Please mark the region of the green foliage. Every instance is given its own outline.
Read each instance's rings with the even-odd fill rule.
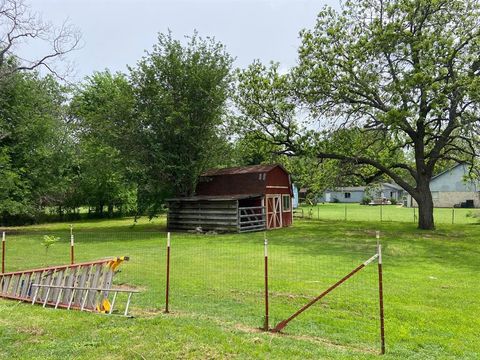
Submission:
[[[367,196],[366,196],[362,198],[361,205],[369,205],[372,200],[372,198]]]
[[[371,180],[386,174],[414,197],[419,205],[419,227],[430,229],[434,227],[431,195],[427,186],[438,165],[453,161],[473,163],[477,156],[480,119],[478,107],[480,35],[478,31],[479,3],[473,0],[438,1],[410,0],[362,0],[346,1],[340,12],[327,7],[319,13],[314,29],[302,31],[298,65],[287,74],[280,74],[277,65],[265,66],[255,63],[239,75],[237,105],[247,127],[262,130],[265,139],[280,147],[280,152],[292,155],[311,155],[320,158],[337,160],[354,168],[354,174]]]
[[[0,213],[4,224],[32,219],[45,207],[54,205],[62,201],[62,197],[66,184],[65,174],[69,169],[71,157],[71,143],[66,133],[66,124],[64,120],[64,89],[51,77],[40,78],[37,74],[33,73],[28,74],[18,73],[9,77],[9,82],[0,82],[0,175],[2,179],[0,186]]]
[[[254,165],[268,163],[281,163],[285,160],[284,156],[277,154],[279,148],[262,138],[262,133],[257,130],[252,131],[245,131],[234,143],[234,153],[235,165],[242,166]]]
[[[323,152],[323,156],[341,158],[353,163],[368,164],[391,177],[416,199],[420,207],[420,228],[433,228],[432,201],[428,186],[437,164],[446,161],[473,161],[477,154],[478,139],[474,134],[479,130],[478,54],[480,50],[480,35],[478,31],[479,3],[475,1],[405,1],[401,0],[379,1],[346,1],[342,12],[338,13],[328,8],[320,12],[314,29],[302,31],[302,44],[299,50],[299,65],[295,70],[298,91],[302,102],[317,116],[324,116],[333,120],[334,129],[345,126],[358,128],[373,135],[376,142],[393,154],[400,150],[410,155],[411,161],[390,162],[367,152],[376,150],[369,141],[362,146],[351,146],[353,153],[340,148],[333,152]]]
[[[131,86],[123,74],[112,74],[107,71],[102,73],[96,73],[87,79],[76,91],[70,105],[70,113],[75,122],[75,130],[77,142],[77,154],[76,165],[78,169],[77,175],[72,182],[72,191],[69,200],[75,206],[85,205],[95,208],[97,215],[102,216],[105,205],[111,217],[114,206],[128,213],[135,209],[136,188],[133,178],[136,169],[129,160],[135,148],[134,132],[136,123],[133,114],[135,102]]]
[[[236,131],[243,135],[251,133],[259,141],[272,144],[270,146],[275,148],[277,154],[297,154],[306,150],[299,145],[309,144],[314,139],[307,139],[301,135],[301,130],[296,120],[297,109],[293,96],[292,80],[289,74],[280,74],[278,63],[271,63],[269,68],[257,61],[244,70],[237,72],[237,84],[234,98],[236,106],[240,115],[236,119]]]
[[[159,41],[150,54],[141,60],[128,77],[122,74],[112,74],[107,71],[93,74],[73,90],[73,97],[69,100],[70,90],[62,87],[51,77],[40,78],[36,73],[13,72],[6,81],[0,82],[0,209],[4,225],[15,222],[36,221],[43,211],[55,208],[60,215],[86,206],[102,217],[105,207],[111,216],[116,208],[119,212],[140,214],[147,210],[151,216],[159,211],[167,196],[192,194],[198,175],[209,167],[231,165],[233,148],[227,137],[227,99],[230,89],[232,59],[223,46],[211,39],[201,39],[195,33],[185,45],[168,35],[159,35]],[[69,98],[68,111],[65,103]]]
[[[203,39],[194,34],[185,45],[172,38],[172,34],[161,34],[152,52],[141,60],[135,68],[131,69],[131,79],[134,89],[139,130],[138,134],[139,148],[137,155],[142,168],[139,192],[139,203],[152,214],[156,213],[167,196],[192,194],[199,174],[209,167],[216,165],[225,146],[222,129],[226,113],[226,103],[230,85],[230,74],[232,59],[226,52],[224,46],[211,39]]]
[[[45,235],[42,240],[41,245],[44,246],[46,254],[47,255],[50,247],[60,241],[60,238],[58,237],[53,236],[49,235]]]

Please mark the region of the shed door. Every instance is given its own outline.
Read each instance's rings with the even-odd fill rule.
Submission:
[[[278,228],[282,227],[281,203],[281,195],[267,195],[266,199],[267,203],[267,228],[269,229],[274,228]]]

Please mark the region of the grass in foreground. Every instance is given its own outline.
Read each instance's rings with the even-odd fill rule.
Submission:
[[[375,358],[378,347],[378,304],[375,266],[371,266],[295,320],[279,336],[258,331],[263,321],[263,234],[198,235],[174,233],[172,241],[172,314],[163,314],[165,250],[164,218],[131,226],[132,219],[75,223],[78,261],[118,255],[130,255],[132,259],[117,276],[116,283],[139,287],[143,291],[133,302],[134,319],[48,309],[10,301],[0,301],[0,357],[28,359],[93,358],[137,359],[162,358],[201,358],[206,359],[243,358],[321,358],[344,359]],[[270,247],[270,271],[271,325],[287,316],[374,253],[374,230],[381,230],[383,238],[387,349],[386,358],[397,359],[413,358],[422,359],[456,358],[475,359],[480,356],[480,341],[476,332],[480,324],[476,314],[480,307],[478,273],[480,269],[478,242],[480,227],[473,225],[442,226],[435,232],[418,232],[412,224],[390,223],[347,223],[302,220],[291,228],[268,232]],[[46,264],[68,262],[68,223],[18,229],[32,231],[8,236],[7,271]],[[60,235],[62,242],[53,246],[47,256],[40,244],[41,238],[46,233]]]

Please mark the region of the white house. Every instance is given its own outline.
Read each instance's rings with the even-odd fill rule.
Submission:
[[[363,186],[341,187],[334,190],[326,190],[322,198],[322,201],[329,202],[354,203],[360,203],[365,197],[369,197],[373,199],[386,199],[388,200],[393,199],[399,201],[402,199],[403,194],[403,190],[399,185],[388,183],[382,183],[375,186]]]
[[[480,199],[479,195],[480,187],[480,183],[475,181],[467,180],[467,177],[469,169],[467,165],[461,164],[457,164],[457,165],[433,177],[430,182],[430,188],[432,195],[434,207],[480,207]],[[417,205],[414,199],[409,195],[407,199],[408,206],[416,207]]]

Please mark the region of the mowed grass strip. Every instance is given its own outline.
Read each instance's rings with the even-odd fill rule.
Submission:
[[[75,223],[76,253],[78,262],[119,255],[131,255],[131,261],[122,265],[115,281],[116,286],[136,287],[143,292],[134,296],[132,306],[133,319],[42,308],[5,300],[0,302],[0,356],[7,358],[161,358],[313,358],[336,358],[342,359],[375,358],[378,348],[378,297],[376,264],[372,264],[289,324],[282,335],[259,332],[263,319],[263,233],[216,235],[172,234],[171,314],[163,314],[165,282],[165,223],[162,217],[151,222],[143,221],[132,227],[132,219]],[[480,323],[475,315],[480,307],[478,273],[480,269],[478,241],[480,228],[474,225],[443,225],[433,232],[417,231],[414,224],[301,220],[290,228],[268,232],[270,255],[270,276],[271,326],[288,316],[375,252],[375,230],[381,230],[384,253],[384,276],[387,352],[386,358],[398,359],[411,358],[479,358],[480,342],[476,333]],[[65,263],[69,260],[69,224],[54,224],[18,229],[16,235],[7,235],[7,270]],[[43,234],[55,234],[62,239],[46,252],[40,244]]]
[[[387,205],[379,206],[361,205],[357,203],[325,203],[314,206],[301,206],[296,213],[297,216],[302,216],[307,219],[318,220],[327,220],[344,221],[353,222],[357,221],[362,222],[402,222],[414,224],[418,221],[418,209],[404,207],[400,205]],[[434,208],[435,223],[443,225],[454,224],[471,224],[480,223],[480,209],[450,208]]]

